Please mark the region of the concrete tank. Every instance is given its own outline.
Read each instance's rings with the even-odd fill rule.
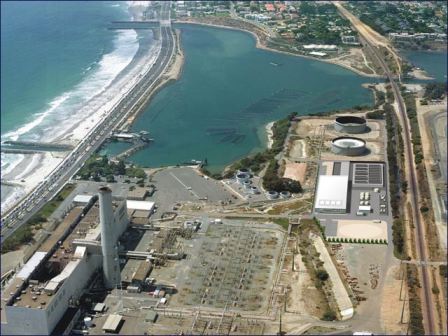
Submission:
[[[100,187],[99,190],[100,217],[101,235],[101,244],[103,260],[103,268],[104,280],[106,288],[109,289],[116,287],[120,280],[120,271],[118,261],[118,256],[116,246],[116,241],[117,235],[115,231],[116,226],[114,222],[114,214],[112,204],[112,191],[107,187]]]
[[[339,132],[351,134],[362,133],[366,132],[367,130],[366,120],[363,118],[355,116],[340,116],[335,119],[334,129]]]
[[[270,199],[277,199],[279,197],[279,193],[275,191],[268,191],[266,194],[267,198]]]
[[[291,193],[287,191],[284,191],[280,192],[280,197],[284,199],[290,198],[291,197]]]
[[[238,169],[237,174],[249,174],[250,176],[250,172],[249,169],[245,168],[240,168],[242,169]]]
[[[364,154],[366,150],[366,142],[362,139],[351,137],[339,137],[332,140],[332,145],[331,149],[333,153],[340,155],[353,156],[358,156]]]
[[[251,181],[249,180],[245,180],[247,181],[243,181],[242,183],[245,188],[245,189],[249,190],[251,187]]]
[[[250,174],[246,173],[237,173],[236,175],[236,179],[238,183],[243,184],[243,182],[248,181],[249,181],[250,177]]]

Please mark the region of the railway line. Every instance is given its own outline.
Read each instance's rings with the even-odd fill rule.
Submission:
[[[434,308],[432,298],[432,288],[431,288],[426,245],[423,225],[419,211],[419,192],[413,154],[410,127],[408,122],[405,104],[401,95],[399,86],[396,82],[393,74],[377,49],[369,39],[369,35],[365,34],[363,29],[359,29],[360,22],[353,22],[352,14],[339,4],[338,8],[343,15],[352,22],[353,25],[358,31],[363,38],[365,45],[375,57],[382,68],[391,85],[394,96],[398,106],[398,116],[401,121],[405,146],[405,159],[409,175],[408,178],[408,191],[409,199],[411,204],[413,221],[416,229],[415,239],[418,258],[421,263],[423,301],[422,304],[422,310],[426,327],[427,334],[434,335],[435,333]]]

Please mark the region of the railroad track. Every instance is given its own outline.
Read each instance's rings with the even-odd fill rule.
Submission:
[[[419,192],[416,174],[416,168],[414,163],[410,129],[407,118],[406,109],[405,104],[401,95],[399,87],[395,80],[394,76],[379,52],[371,42],[355,24],[352,24],[363,38],[365,44],[382,68],[391,85],[392,90],[396,101],[398,105],[398,116],[402,123],[404,140],[406,147],[405,151],[406,157],[406,162],[409,174],[409,178],[408,195],[410,195],[413,223],[415,224],[416,232],[415,238],[418,256],[421,261],[423,301],[422,307],[424,319],[426,322],[426,330],[428,335],[435,335],[434,308],[432,298],[432,294],[426,249],[426,245],[423,224],[419,212]],[[341,6],[337,6],[342,14],[353,23],[347,10]]]

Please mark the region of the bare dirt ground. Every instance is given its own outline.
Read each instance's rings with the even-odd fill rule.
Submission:
[[[351,220],[339,220],[337,226],[337,237],[348,238],[374,239],[387,239],[387,222],[383,221],[380,223],[373,223],[373,221]]]
[[[306,174],[307,163],[295,163],[288,162],[285,166],[285,170],[283,176],[283,177],[292,179],[298,181],[302,184],[304,184],[305,180]]]
[[[367,60],[361,48],[350,48],[348,54],[338,57],[329,59],[329,61],[339,65],[344,66],[348,68],[352,68],[356,69],[365,74],[376,75],[375,71]]]
[[[404,302],[403,322],[409,322],[409,310],[408,301],[400,301],[401,276],[399,266],[392,266],[387,272],[385,279],[385,283],[382,295],[381,306],[381,323],[385,333],[388,334],[402,334],[406,333],[407,324],[400,323],[401,319],[401,315]],[[407,286],[403,284],[402,298],[404,299]]]
[[[14,251],[6,253],[1,255],[1,275],[3,275],[7,272],[14,268],[19,266],[22,262],[23,256],[23,251],[21,250],[16,250],[18,251]]]
[[[446,99],[442,105],[421,105],[418,98],[416,102],[418,122],[420,130],[425,165],[427,173],[429,185],[436,223],[439,235],[441,245],[446,251],[448,243],[447,242],[447,226],[441,215],[441,205],[439,200],[440,196],[437,190],[437,185],[442,181],[434,175],[433,166],[437,164],[435,160],[434,145],[439,142],[441,153],[446,153],[446,134],[444,138],[444,127],[446,127],[446,117],[440,121],[433,130],[429,119],[438,113],[442,112],[446,112]],[[433,136],[437,137],[435,140]]]
[[[296,140],[292,141],[292,145],[288,154],[289,157],[296,160],[299,159],[303,158],[307,158],[307,152],[306,147],[307,145],[305,140],[301,139],[300,140]]]

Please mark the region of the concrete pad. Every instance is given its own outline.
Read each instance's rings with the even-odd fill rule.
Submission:
[[[350,238],[373,239],[387,239],[387,222],[382,220],[379,224],[372,221],[360,220],[338,220],[337,223],[337,231],[336,236],[342,238]]]

